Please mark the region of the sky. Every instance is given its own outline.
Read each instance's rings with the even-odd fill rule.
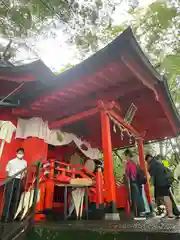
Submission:
[[[40,55],[43,60],[47,66],[56,71],[60,71],[61,68],[69,63],[76,64],[77,62],[75,57],[76,55],[76,51],[74,47],[72,45],[72,47],[67,44],[66,43],[65,39],[59,31],[59,36],[55,39],[49,39],[44,41],[43,44],[41,43],[38,44],[38,48],[40,51]],[[119,24],[125,20],[125,18],[128,18],[128,15],[125,10],[125,5],[123,9],[122,5],[120,10],[115,13],[114,18],[114,22],[115,24]],[[151,0],[140,0],[140,7],[146,7],[153,2],[155,1]]]
[[[29,61],[32,61],[38,58],[42,59],[47,66],[54,72],[58,72],[65,66],[69,63],[73,64],[77,64],[79,60],[78,61],[76,57],[77,55],[77,51],[76,47],[67,43],[67,36],[65,36],[65,33],[61,30],[57,30],[56,32],[56,36],[55,38],[51,37],[47,38],[41,38],[35,42],[33,38],[28,43],[31,49],[35,49],[36,54],[28,51],[24,48],[18,49],[16,56],[16,60],[15,64],[16,64],[20,65],[24,63],[25,59],[32,59]],[[120,8],[116,10],[113,17],[114,21],[115,26],[116,25],[120,24],[126,20],[128,21],[129,17],[126,10],[126,4],[122,4]],[[153,2],[155,1],[153,0],[140,0],[140,5],[138,6],[144,8],[146,7]],[[0,43],[6,40],[0,39]]]

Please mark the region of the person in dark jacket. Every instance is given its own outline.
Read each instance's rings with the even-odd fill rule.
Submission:
[[[149,172],[152,178],[154,186],[154,189],[155,199],[163,199],[166,207],[167,214],[170,219],[174,218],[173,211],[172,202],[170,196],[170,192],[169,190],[171,186],[172,182],[171,178],[169,177],[169,173],[166,167],[159,161],[152,157],[152,156],[153,155],[147,154],[145,158],[148,163]]]

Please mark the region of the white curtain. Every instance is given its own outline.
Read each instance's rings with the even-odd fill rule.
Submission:
[[[20,138],[25,139],[28,137],[36,137],[42,139],[47,143],[56,146],[60,146],[67,145],[74,141],[77,147],[81,150],[83,154],[89,158],[94,159],[100,158],[99,157],[100,153],[98,149],[94,148],[91,148],[90,144],[88,142],[84,141],[77,137],[73,134],[65,133],[63,133],[59,130],[50,130],[48,126],[48,122],[44,122],[41,118],[32,118],[30,119],[18,119],[18,123],[16,133],[16,138]],[[86,146],[86,149],[82,148],[83,145]]]
[[[38,118],[34,117],[36,118],[26,119],[18,119],[18,121],[16,133],[16,138],[21,138],[25,139],[31,136],[40,138],[41,139],[46,139],[49,133],[48,122],[44,122],[41,118]]]

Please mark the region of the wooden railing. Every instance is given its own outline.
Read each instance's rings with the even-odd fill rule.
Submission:
[[[24,233],[28,229],[32,226],[36,210],[36,206],[38,195],[39,181],[43,158],[35,162],[27,168],[24,169],[13,176],[3,181],[0,185],[0,214],[1,218],[0,229],[0,240],[6,240],[19,239],[20,235]],[[27,195],[27,191],[28,193],[28,198]]]

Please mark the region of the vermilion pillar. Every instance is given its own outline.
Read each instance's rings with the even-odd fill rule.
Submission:
[[[145,190],[148,202],[151,207],[152,201],[152,200],[150,192],[149,173],[148,175],[147,165],[145,161],[144,152],[143,139],[139,139],[138,142],[138,146],[139,160],[141,168],[143,169],[145,174],[147,178],[147,182],[145,186]]]
[[[40,193],[40,197],[39,201],[36,205],[36,210],[35,221],[40,221],[45,219],[45,214],[43,214],[44,208],[45,192],[46,188],[45,190],[46,187],[44,182],[43,182],[41,183],[40,183],[39,187]]]
[[[113,163],[112,150],[111,135],[110,124],[110,120],[105,110],[102,109],[101,112],[101,121],[102,139],[102,145],[104,157],[104,179],[107,197],[107,200],[110,204],[111,202],[113,207],[115,210],[116,195],[116,191],[114,173]]]
[[[54,175],[54,159],[51,159],[50,161],[50,165],[49,178],[46,183],[46,189],[45,204],[45,209],[48,210],[52,210],[53,206],[53,202],[54,190],[54,179],[53,181]]]
[[[102,171],[101,167],[98,167],[96,174],[96,207],[99,208],[104,205],[103,189],[103,182]]]

